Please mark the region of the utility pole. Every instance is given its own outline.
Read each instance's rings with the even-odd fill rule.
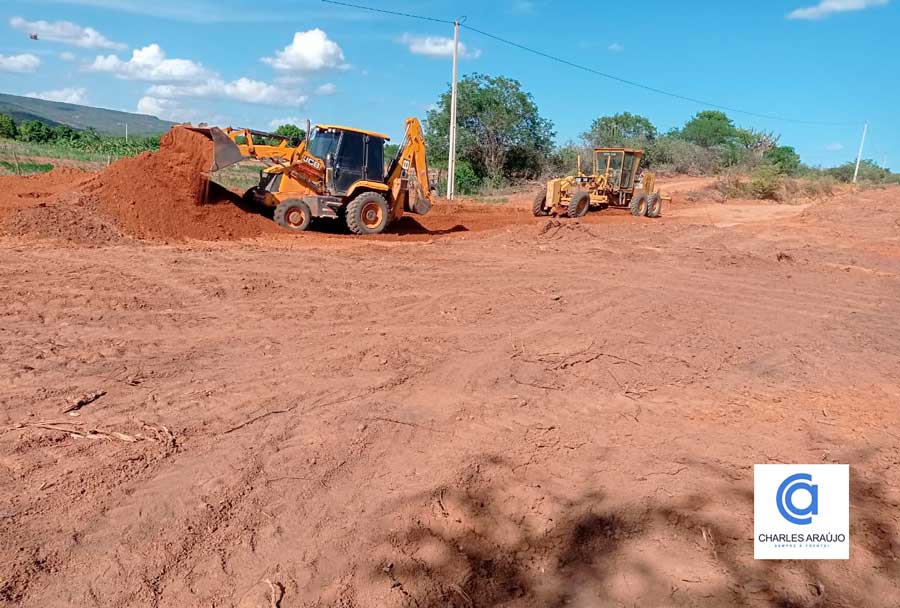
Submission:
[[[126,121],[125,126],[125,140],[127,143],[128,139],[128,124]]]
[[[867,130],[868,124],[866,120],[864,127],[860,144],[858,152],[854,174],[853,179],[853,183],[857,183],[857,179],[863,151]]]
[[[459,22],[457,19],[454,23],[454,45],[452,75],[451,95],[449,145],[447,196],[449,200],[453,200],[455,193],[456,146],[457,116],[457,88],[458,66],[459,30]]]

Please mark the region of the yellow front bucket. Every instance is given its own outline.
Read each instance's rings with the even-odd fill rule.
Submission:
[[[213,161],[209,172],[215,172],[237,163],[243,160],[243,156],[238,146],[219,127],[199,127],[187,126],[188,129],[203,135],[208,139],[213,142],[214,152]]]

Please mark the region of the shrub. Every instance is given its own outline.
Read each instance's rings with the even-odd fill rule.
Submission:
[[[666,170],[693,175],[704,175],[716,173],[720,170],[722,163],[716,151],[704,148],[698,145],[673,136],[667,135],[652,142],[645,151],[645,164],[657,170]]]
[[[25,142],[42,143],[51,141],[53,137],[53,131],[45,124],[39,121],[33,120],[21,122],[18,126],[18,139]]]
[[[464,160],[459,160],[456,166],[455,180],[456,192],[460,194],[469,195],[476,194],[482,185],[482,182],[474,170],[470,163]]]
[[[748,184],[742,181],[738,173],[732,172],[726,172],[718,178],[714,184],[714,189],[720,192],[726,198],[743,198],[750,195]]]
[[[764,159],[778,170],[782,175],[795,175],[799,170],[801,166],[800,156],[796,152],[794,148],[790,146],[781,146],[768,150],[764,155]]]
[[[18,131],[15,123],[11,116],[4,114],[0,114],[0,138],[14,139],[17,137]]]
[[[755,197],[760,199],[777,200],[782,200],[783,179],[778,169],[771,165],[760,165],[751,172],[749,187],[750,193]]]

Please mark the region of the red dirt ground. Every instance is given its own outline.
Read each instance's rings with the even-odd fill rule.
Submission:
[[[172,224],[161,221],[145,233],[128,227],[132,216],[102,199],[68,211],[122,232],[65,243],[57,233],[27,230],[26,213],[66,206],[67,189],[51,180],[0,181],[0,240],[0,539],[0,603],[18,608],[69,606],[407,607],[686,606],[896,606],[900,593],[900,325],[900,188],[849,193],[813,204],[674,202],[659,221],[602,211],[579,221],[530,218],[524,196],[506,205],[448,205],[376,239],[324,233],[268,234],[241,241],[169,243],[135,240],[130,234],[167,239]],[[754,561],[752,535],[753,463],[849,463],[851,467],[851,560],[830,562]],[[69,415],[63,412],[74,399],[99,391],[106,394]]]

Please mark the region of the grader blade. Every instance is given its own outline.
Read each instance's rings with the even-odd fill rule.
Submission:
[[[235,164],[239,162],[244,158],[238,146],[229,137],[224,131],[217,127],[197,127],[189,126],[188,129],[201,134],[212,142],[214,152],[212,164],[209,170],[212,172],[218,171]]]

